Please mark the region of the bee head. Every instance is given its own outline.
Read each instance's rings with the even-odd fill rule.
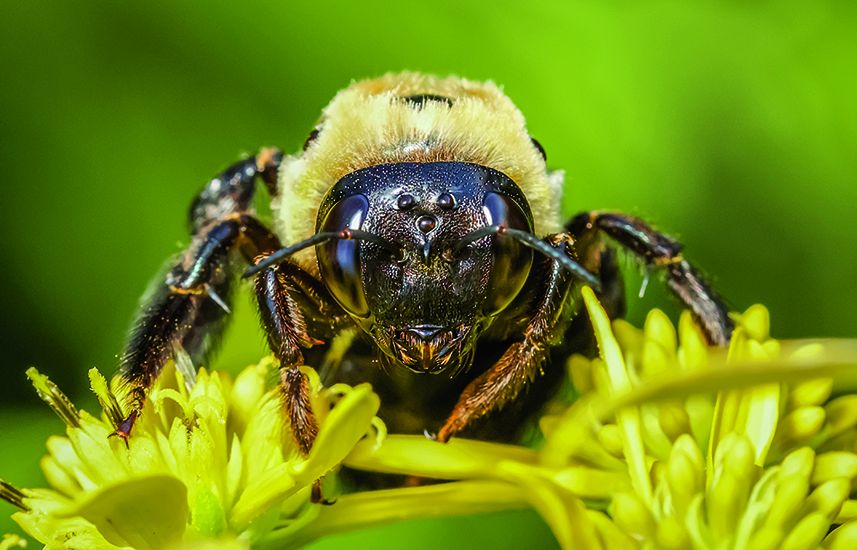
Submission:
[[[533,223],[529,205],[517,185],[501,172],[479,165],[461,162],[406,162],[373,166],[352,172],[339,180],[321,203],[316,229],[319,235],[347,231],[373,236],[365,239],[331,239],[315,247],[322,280],[336,301],[351,315],[391,361],[418,372],[436,373],[467,366],[477,336],[515,299],[526,281],[533,259],[531,250],[516,240],[482,229],[496,227],[532,233]]]

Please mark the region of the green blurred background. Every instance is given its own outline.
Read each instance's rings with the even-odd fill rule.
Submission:
[[[566,213],[606,207],[639,214],[686,242],[686,255],[706,270],[736,310],[760,301],[770,307],[777,337],[857,335],[857,266],[854,235],[857,210],[857,3],[799,2],[496,2],[368,2],[259,3],[191,2],[5,2],[0,19],[0,149],[2,189],[0,297],[3,382],[0,386],[0,476],[22,487],[43,484],[36,465],[47,435],[61,426],[37,401],[22,374],[28,365],[38,365],[81,403],[91,403],[84,384],[86,368],[111,372],[140,295],[163,260],[187,242],[184,213],[195,190],[225,165],[265,144],[297,150],[329,98],[352,79],[405,69],[496,80],[526,114],[531,132],[546,147],[550,165],[567,169]],[[420,521],[329,540],[324,547],[363,543],[435,547],[551,547],[552,537],[532,512],[445,521]],[[233,369],[258,359],[265,348],[248,300],[244,298],[217,365]],[[632,299],[632,320],[657,304],[678,311],[655,283],[643,300]],[[0,532],[16,530],[6,516],[13,508],[0,502]],[[629,293],[634,294],[641,276],[630,267]]]

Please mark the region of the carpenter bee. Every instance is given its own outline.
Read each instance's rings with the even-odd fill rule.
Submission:
[[[372,382],[382,399],[381,415],[393,431],[417,434],[429,429],[441,443],[458,434],[498,440],[514,439],[523,421],[563,375],[558,362],[587,341],[585,316],[576,316],[580,285],[592,285],[612,317],[623,314],[624,291],[613,244],[626,249],[649,268],[663,270],[668,287],[695,315],[711,344],[726,344],[733,328],[722,300],[682,256],[680,244],[636,218],[618,213],[584,212],[564,222],[560,214],[563,173],[547,170],[545,149],[528,134],[522,114],[495,84],[404,73],[354,83],[336,95],[299,152],[290,156],[269,148],[232,166],[206,184],[190,207],[191,243],[172,265],[137,320],[122,360],[121,374],[128,386],[127,419],[118,426],[115,434],[127,438],[157,375],[179,347],[201,362],[228,318],[231,291],[244,263],[244,277],[253,281],[261,319],[271,351],[278,360],[284,412],[299,450],[308,453],[319,430],[310,404],[308,380],[299,367],[306,364],[321,368],[325,381]],[[273,227],[260,223],[251,208],[256,179],[265,184],[272,198]]]

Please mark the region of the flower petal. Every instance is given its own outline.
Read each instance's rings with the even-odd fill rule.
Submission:
[[[131,546],[140,550],[158,550],[180,540],[186,528],[188,517],[187,491],[184,484],[174,476],[154,475],[127,480],[103,487],[86,495],[85,499],[73,503],[63,510],[58,510],[54,515],[59,518],[82,517],[94,525],[107,541],[118,546]]]

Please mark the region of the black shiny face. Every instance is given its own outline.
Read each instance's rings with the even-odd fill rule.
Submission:
[[[347,229],[371,232],[394,246],[387,246],[364,240],[334,240],[317,246],[317,256],[323,281],[340,305],[353,316],[388,358],[415,371],[433,373],[468,365],[476,338],[518,294],[527,277],[532,261],[532,251],[514,240],[493,234],[461,246],[462,238],[477,229],[493,224],[532,232],[532,218],[526,199],[513,181],[498,171],[472,164],[456,162],[406,163],[374,166],[348,174],[336,184],[320,206],[317,231],[338,232]]]

